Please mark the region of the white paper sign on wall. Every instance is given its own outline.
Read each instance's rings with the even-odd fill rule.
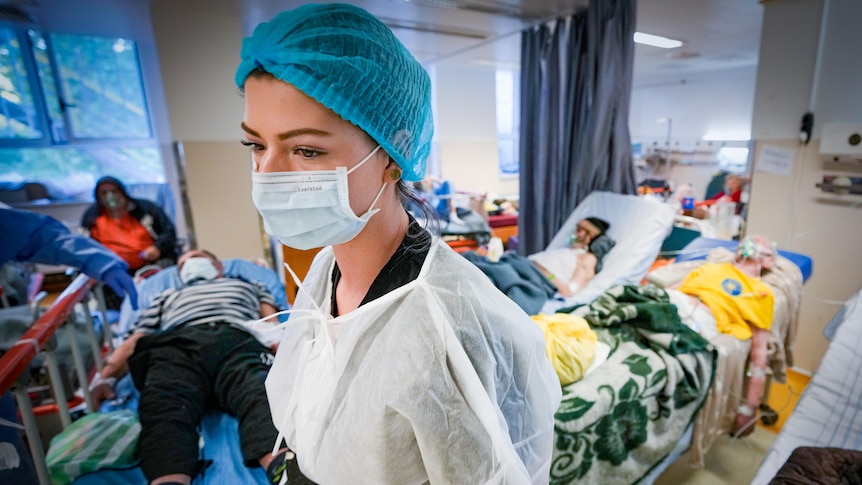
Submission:
[[[759,171],[789,177],[791,173],[797,150],[768,145],[764,145],[761,150],[756,165],[756,170]]]

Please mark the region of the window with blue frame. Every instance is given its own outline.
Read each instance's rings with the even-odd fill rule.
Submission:
[[[41,32],[18,24],[0,24],[0,201],[14,204],[70,202],[91,199],[95,180],[104,175],[111,175],[129,183],[165,183],[164,166],[149,115],[136,44],[128,39]],[[24,185],[43,185],[45,190],[26,192],[40,194],[39,200],[31,200],[22,190]]]

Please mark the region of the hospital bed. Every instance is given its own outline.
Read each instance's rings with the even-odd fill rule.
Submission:
[[[711,340],[719,354],[713,385],[692,427],[669,456],[641,483],[650,483],[672,462],[685,452],[689,465],[698,467],[703,466],[704,457],[718,436],[731,434],[737,407],[744,390],[747,361],[750,349],[750,341],[740,341],[728,335],[719,335]],[[775,268],[761,278],[772,290],[775,299],[773,320],[767,347],[767,379],[785,383],[787,369],[792,366],[795,337],[799,321],[798,316],[802,285],[811,276],[812,264],[811,258],[799,253],[779,249]],[[646,281],[662,286],[668,286],[679,281],[693,269],[706,261],[725,262],[733,260],[737,241],[700,238],[693,241],[678,255],[678,263],[649,272]]]
[[[843,307],[825,328],[824,334],[830,342],[817,370],[806,387],[794,410],[766,454],[752,483],[758,485],[769,483],[778,473],[786,479],[795,481],[783,483],[825,483],[826,472],[831,470],[840,474],[840,458],[858,464],[862,459],[862,412],[862,330],[862,289],[846,301]]]
[[[691,436],[690,425],[710,387],[714,356],[706,341],[700,339],[702,346],[690,352],[681,352],[671,343],[680,341],[673,335],[688,332],[692,342],[700,338],[681,324],[672,331],[650,327],[646,321],[628,321],[612,328],[594,327],[601,343],[600,362],[594,362],[592,371],[579,381],[564,387],[562,403],[555,416],[555,448],[552,460],[550,483],[635,483],[665,458],[686,433]],[[587,196],[572,213],[549,244],[548,249],[566,247],[578,221],[586,217],[598,217],[611,223],[607,234],[617,243],[603,260],[603,267],[581,291],[568,298],[557,296],[545,302],[540,313],[589,310],[587,305],[608,292],[636,292],[639,284],[657,257],[662,243],[670,233],[676,213],[676,207],[651,198],[597,191]],[[675,312],[675,308],[667,302],[648,305],[656,312]]]
[[[670,356],[652,331],[635,327],[610,336],[608,329],[597,329],[599,340],[609,342],[612,350],[606,361],[582,380],[564,388],[563,402],[556,416],[557,435],[551,482],[651,483],[674,461],[687,451],[690,464],[702,466],[703,457],[717,436],[729,433],[744,385],[745,371],[750,343],[721,335],[709,345],[721,357],[712,361],[705,358],[706,350],[694,357]],[[606,259],[608,266],[595,276],[590,286],[570,299],[549,301],[542,311],[577,311],[610,287],[623,283],[634,289],[651,265],[674,219],[673,207],[669,213],[665,204],[647,205],[655,202],[627,201],[625,196],[601,195],[592,200],[586,198],[551,244],[560,247],[576,221],[592,214],[611,222],[609,235],[619,242]],[[803,255],[780,251],[777,270],[764,278],[776,294],[776,314],[769,346],[771,376],[782,382],[788,362],[792,361],[792,351],[803,279],[810,275],[811,260]],[[646,388],[681,368],[686,369],[689,381],[694,382],[692,407],[672,419],[652,419],[663,411],[659,401],[673,399],[660,391],[646,398],[629,399],[634,388],[644,397]],[[689,260],[667,271],[685,268],[685,275],[713,249],[723,250],[729,261],[736,242],[699,238],[686,247],[680,259]],[[617,439],[620,447],[615,457],[605,449],[603,458],[594,451],[603,448],[598,439],[610,429],[599,430],[600,423],[610,415],[623,422],[622,428],[610,428],[615,435],[605,439]],[[652,227],[627,241],[625,227],[637,227]],[[650,412],[648,421],[625,413],[639,407]],[[630,226],[618,218],[621,213],[638,220]],[[628,410],[620,408],[619,395],[627,395]],[[633,207],[610,206],[614,203],[629,204]],[[650,218],[651,211],[657,212],[659,217]],[[691,332],[686,327],[676,333]],[[647,236],[658,234],[654,241]]]
[[[750,341],[741,341],[726,335],[720,335],[709,342],[708,352],[714,349],[717,359],[705,362],[704,352],[690,356],[669,355],[667,347],[660,345],[676,335],[689,335],[694,332],[686,326],[659,333],[637,324],[613,333],[608,329],[594,326],[600,341],[610,344],[612,350],[606,361],[583,379],[564,388],[563,402],[556,416],[556,438],[551,483],[653,483],[667,467],[685,453],[691,465],[703,466],[703,457],[718,436],[730,433],[743,390]],[[775,293],[776,307],[768,351],[768,371],[774,379],[783,380],[785,370],[791,363],[802,281],[802,270],[788,258],[778,257],[776,270],[762,278]],[[695,383],[687,393],[694,403],[677,415],[662,419],[662,403],[676,402],[676,394],[663,379],[676,373],[684,369],[687,378],[676,383]],[[708,260],[719,262],[734,257],[724,241],[703,240],[697,242],[688,254],[703,255],[708,248],[713,248]],[[690,260],[660,269],[684,275],[704,261]],[[617,450],[609,449],[608,441],[617,442]],[[611,427],[608,422],[611,417],[619,424]]]
[[[687,451],[689,462],[702,467],[703,457],[718,436],[729,433],[743,389],[750,344],[726,335],[717,336],[708,349],[701,349],[688,355],[684,352],[675,355],[665,344],[678,335],[693,332],[687,327],[661,333],[640,323],[626,322],[623,329],[595,328],[600,339],[612,349],[604,362],[585,378],[564,388],[563,402],[556,416],[556,435],[551,482],[652,483],[670,463]],[[676,219],[677,206],[649,198],[594,191],[577,207],[549,244],[548,249],[565,247],[577,221],[590,216],[601,217],[612,224],[607,234],[617,242],[604,259],[604,267],[580,292],[569,298],[556,297],[546,301],[540,313],[579,312],[601,295],[624,288],[634,292],[652,266]],[[776,294],[776,311],[769,346],[770,377],[782,382],[786,368],[792,359],[802,281],[811,274],[811,260],[803,255],[779,251],[777,268],[763,279]],[[677,258],[686,261],[662,269],[666,271],[681,271],[680,279],[703,260],[712,251],[724,251],[725,260],[731,260],[736,242],[699,237],[689,243]],[[664,403],[675,399],[673,395],[681,383],[694,384],[687,389],[690,399],[678,412],[668,411]],[[625,413],[634,410],[648,410],[649,419],[645,420]],[[608,416],[623,422],[622,427],[608,427]],[[617,441],[618,449],[614,451],[605,446],[608,439]],[[626,406],[620,407],[620,395],[625,396]],[[666,377],[671,375],[679,379],[676,383]],[[713,348],[720,358],[711,358]],[[659,312],[667,309],[657,305]]]
[[[238,426],[235,418],[221,413],[210,413],[205,416],[201,424],[201,458],[209,465],[194,479],[193,484],[268,483],[264,471],[260,468],[248,468],[244,466],[238,439]],[[171,266],[138,283],[139,311],[134,311],[126,300],[121,308],[120,318],[114,330],[115,336],[123,336],[135,321],[139,312],[144,310],[153,298],[163,291],[181,286],[176,266]],[[225,275],[263,283],[281,307],[287,308],[285,291],[276,273],[272,270],[241,259],[231,259],[223,262]],[[118,470],[102,470],[84,475],[74,481],[74,485],[130,485],[147,483],[139,467]],[[116,388],[117,398],[102,405],[101,412],[107,412],[122,409],[136,410],[139,395],[128,374],[118,381]]]

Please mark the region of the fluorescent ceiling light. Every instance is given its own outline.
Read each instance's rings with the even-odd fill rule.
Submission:
[[[646,45],[669,49],[679,47],[683,45],[682,41],[672,39],[640,32],[635,32],[633,38],[634,42]]]

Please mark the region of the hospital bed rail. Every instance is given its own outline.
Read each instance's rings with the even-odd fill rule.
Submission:
[[[80,274],[73,281],[0,359],[0,396],[10,390],[14,393],[38,479],[40,484],[49,485],[50,481],[43,446],[31,401],[27,389],[26,373],[34,359],[41,353],[48,371],[51,390],[63,430],[71,424],[71,416],[59,366],[53,351],[57,340],[52,338],[59,328],[68,322],[74,322],[74,310],[77,305],[82,305],[86,319],[85,331],[92,349],[96,368],[101,371],[101,347],[96,332],[93,318],[86,304],[86,297],[94,295],[103,315],[105,315],[104,298],[101,293],[102,287],[86,275]],[[83,393],[88,412],[94,412],[93,400],[88,387],[88,373],[83,354],[73,331],[66,331],[77,378]],[[111,332],[104,331],[105,336]]]

